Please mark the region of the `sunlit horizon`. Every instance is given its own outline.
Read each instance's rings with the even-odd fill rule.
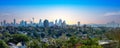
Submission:
[[[51,0],[53,1],[42,1],[44,0],[38,1],[32,1],[34,0],[29,1],[25,0],[27,1],[17,1],[13,0],[11,1],[7,0],[7,1],[2,0],[0,3],[0,22],[4,20],[6,20],[8,22],[12,22],[14,18],[18,21],[16,22],[21,22],[19,21],[24,20],[28,22],[32,20],[33,16],[35,18],[35,22],[38,23],[40,18],[41,20],[42,18],[42,21],[46,19],[50,20],[48,21],[53,21],[53,22],[57,19],[61,19],[66,21],[67,24],[77,24],[77,23],[79,20],[81,24],[104,24],[108,22],[115,21],[116,23],[120,23],[119,20],[120,22],[120,6],[119,1],[106,1],[102,0],[98,2],[99,1],[89,1],[91,0],[83,1],[84,0],[77,1],[69,0],[71,1],[65,0],[67,1],[60,0],[62,1],[58,0],[60,1]]]

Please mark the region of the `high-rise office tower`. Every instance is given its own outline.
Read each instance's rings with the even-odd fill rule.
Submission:
[[[62,22],[62,20],[60,18],[59,21],[60,25]]]
[[[49,22],[49,26],[52,27],[50,26],[54,26],[54,22]]]
[[[78,21],[78,27],[80,27],[80,21]]]
[[[49,22],[46,18],[44,21],[44,27],[49,27]]]
[[[23,20],[20,22],[21,27],[22,26],[26,26],[27,24],[27,22]]]
[[[80,29],[80,22],[79,20],[77,24],[79,25],[77,25],[78,27],[78,32]]]
[[[40,19],[39,22],[38,26],[39,24],[39,26],[43,26],[42,21],[42,19]]]
[[[55,21],[55,25],[57,25],[57,18]]]
[[[66,21],[63,21],[62,26],[64,29],[66,26]]]
[[[62,25],[62,21],[63,20],[59,19],[59,23],[58,26],[61,26]]]
[[[39,21],[39,24],[43,23],[42,22],[41,18]]]
[[[14,19],[13,22],[14,25],[16,25],[16,19]]]
[[[4,20],[3,23],[4,27],[6,24],[6,20]]]
[[[34,18],[32,18],[33,22],[34,24]]]
[[[66,25],[66,21],[62,21],[64,22],[62,23]]]
[[[1,27],[2,26],[2,22],[0,22]]]

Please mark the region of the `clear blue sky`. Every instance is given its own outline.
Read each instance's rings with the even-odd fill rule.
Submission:
[[[67,20],[65,21],[69,24],[76,24],[78,20],[79,21],[83,24],[97,23],[99,24],[106,23],[112,21],[116,21],[114,22],[120,23],[120,1],[118,0],[0,0],[0,21],[7,20],[8,22],[12,22],[13,19],[16,18],[18,23],[21,20],[25,20],[29,22],[33,17],[35,18],[35,22],[38,22],[40,18],[41,19],[43,20],[45,19],[49,19],[47,20],[54,21],[56,19],[60,19]]]

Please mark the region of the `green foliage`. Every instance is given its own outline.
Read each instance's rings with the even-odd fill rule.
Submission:
[[[0,40],[0,48],[9,48],[7,44],[2,40]]]
[[[98,41],[97,43],[98,39],[96,38],[91,38],[93,39],[81,40],[82,45],[83,44],[88,45],[98,45]]]
[[[27,48],[74,48],[76,46],[76,44],[82,44],[81,48],[101,48],[101,46],[99,46],[97,42],[99,39],[98,38],[101,37],[101,34],[103,34],[107,29],[103,27],[102,28],[87,27],[87,26],[80,27],[78,31],[78,27],[71,26],[69,27],[69,26],[67,28],[61,28],[61,27],[49,27],[49,28],[44,28],[44,27],[31,27],[30,25],[29,27],[7,27],[7,28],[6,27],[3,28],[3,27],[0,27],[0,28],[4,29],[5,31],[2,31],[2,34],[1,35],[3,38],[0,38],[6,42],[12,42],[12,43],[25,42],[27,46]],[[26,33],[29,33],[27,35],[21,34],[20,33],[13,33],[14,31],[13,29],[15,29],[16,30],[16,32],[20,31],[20,32],[26,32]],[[43,38],[47,38],[48,39],[48,42],[43,42],[41,40],[37,38],[41,38],[42,40]],[[83,34],[87,34],[87,39],[83,39],[83,38],[81,38]],[[6,30],[4,28],[6,28]],[[91,36],[93,36],[93,38]],[[90,36],[91,38],[89,38]],[[8,30],[6,31],[6,30]],[[11,33],[11,32],[13,32]],[[38,33],[40,33],[38,34]],[[98,36],[98,35],[100,35]],[[29,37],[29,36],[31,36]],[[8,32],[7,32],[8,31]],[[10,32],[10,33],[9,32]],[[117,37],[118,38],[118,37]]]
[[[0,38],[4,35],[0,34]]]
[[[27,35],[21,34],[14,34],[13,33],[12,38],[10,41],[14,43],[22,42],[26,42],[30,40],[30,39]]]
[[[43,38],[46,36],[44,35],[46,34],[42,33],[39,35]]]
[[[106,35],[108,39],[113,40],[119,41],[118,43],[118,47],[120,48],[120,32],[120,28],[116,29],[118,28],[114,29],[113,29],[108,32],[106,32],[106,34],[104,35]]]
[[[71,37],[73,35],[69,34],[66,34],[67,37]]]
[[[79,48],[104,48],[102,46],[96,45],[87,46],[89,45],[84,45]]]
[[[40,42],[37,40],[32,40],[29,42],[27,42],[27,48],[40,48],[41,46],[40,47]]]
[[[71,39],[67,41],[73,45],[77,44],[78,42],[77,38],[74,36],[70,38]]]
[[[4,39],[2,39],[6,42],[8,42],[10,38],[12,38],[10,33],[7,31],[2,33],[4,34],[3,35]]]
[[[6,37],[11,37],[11,34],[7,31],[2,34]]]

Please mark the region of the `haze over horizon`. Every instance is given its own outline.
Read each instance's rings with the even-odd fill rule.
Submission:
[[[0,22],[4,20],[6,20],[8,22],[12,22],[14,18],[19,22],[22,20],[31,21],[33,17],[35,18],[35,22],[39,22],[39,19],[43,19],[41,20],[47,19],[51,21],[53,21],[57,19],[61,19],[66,21],[67,24],[75,24],[79,21],[83,24],[89,24],[93,23],[98,24],[103,24],[109,22],[114,21],[118,23],[120,23],[120,5],[119,0],[0,0]]]

